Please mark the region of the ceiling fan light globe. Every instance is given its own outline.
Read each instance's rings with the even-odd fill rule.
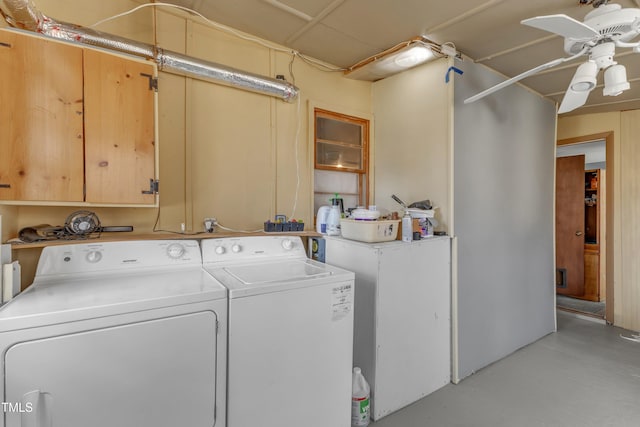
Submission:
[[[571,88],[573,90],[577,92],[583,92],[592,90],[595,85],[595,81],[580,81],[578,82],[572,83]]]
[[[626,69],[623,65],[618,64],[610,67],[605,71],[604,76],[605,85],[603,91],[603,96],[615,96],[619,95],[624,91],[630,89],[630,85],[627,80]]]

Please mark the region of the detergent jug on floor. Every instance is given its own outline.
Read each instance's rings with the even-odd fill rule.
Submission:
[[[359,367],[354,367],[352,377],[352,408],[351,423],[352,427],[364,427],[369,425],[370,419],[370,388]]]

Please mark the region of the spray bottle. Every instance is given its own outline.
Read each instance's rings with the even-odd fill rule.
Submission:
[[[340,223],[341,215],[342,217],[340,203],[343,199],[338,198],[338,194],[336,192],[335,198],[331,199],[332,204],[331,209],[327,217],[327,234],[331,236],[338,236],[341,234]]]

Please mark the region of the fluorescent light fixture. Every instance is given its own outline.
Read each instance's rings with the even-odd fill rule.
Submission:
[[[425,62],[434,57],[434,55],[432,51],[429,47],[421,45],[413,45],[403,52],[396,55],[393,62],[401,69],[407,69],[415,66]]]
[[[443,56],[440,49],[440,46],[421,37],[418,37],[411,40],[399,44],[378,54],[365,59],[352,66],[345,72],[345,76],[349,78],[361,80],[375,81],[389,76],[424,63],[437,57]]]
[[[619,95],[624,91],[630,89],[630,85],[627,80],[626,69],[623,65],[614,65],[606,69],[604,75],[605,87],[604,85],[603,95],[608,96],[615,96]]]

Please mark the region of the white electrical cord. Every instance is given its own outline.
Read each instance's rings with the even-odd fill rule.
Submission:
[[[631,337],[626,337],[621,334],[620,333],[620,337],[626,340],[635,342],[640,343],[640,334],[632,334]]]
[[[331,67],[319,61],[305,56],[294,50],[285,49],[279,46],[267,43],[260,39],[248,36],[231,28],[213,21],[193,9],[168,3],[146,3],[119,14],[106,18],[95,23],[89,26],[92,28],[113,20],[126,16],[147,7],[167,7],[182,10],[197,16],[213,27],[230,33],[244,40],[251,41],[269,49],[277,51],[291,54],[293,58],[298,57],[306,63],[325,71],[335,72],[336,71],[344,71],[347,69],[341,68]],[[299,95],[297,98],[296,123],[297,121],[294,143],[294,150],[296,169],[296,185],[295,196],[292,211],[290,218],[295,218],[299,196],[301,181],[299,151],[299,143],[301,128],[301,98]],[[249,233],[258,232],[263,230],[248,231],[231,229],[223,226],[219,223],[216,223],[217,226],[226,231]]]
[[[217,224],[216,222],[216,226],[226,231],[242,233],[253,233],[262,232],[265,230],[261,229],[253,230],[254,231],[246,230],[239,230],[225,227],[218,222]]]
[[[301,180],[300,171],[299,148],[299,138],[301,127],[301,103],[300,96],[298,96],[297,101],[297,125],[295,137],[294,141],[295,147],[294,151],[296,167],[296,187],[293,208],[289,219],[294,219],[298,203]]]

